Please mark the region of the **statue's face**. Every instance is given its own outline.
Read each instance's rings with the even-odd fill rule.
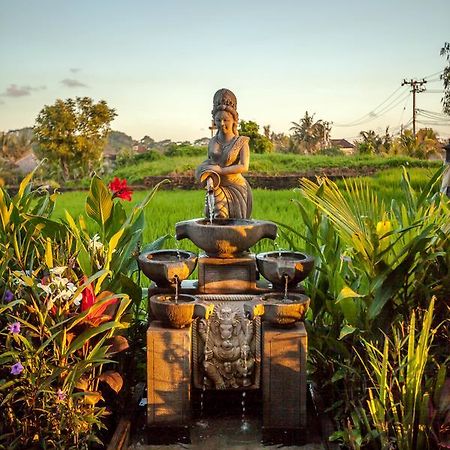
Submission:
[[[215,123],[216,127],[220,130],[225,134],[228,134],[233,132],[233,127],[234,119],[232,115],[228,112],[226,111],[221,111],[217,112],[214,118]]]

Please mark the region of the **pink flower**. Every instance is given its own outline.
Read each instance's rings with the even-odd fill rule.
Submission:
[[[8,324],[8,329],[10,333],[15,334],[19,334],[21,329],[21,326],[19,322],[15,322],[9,325]]]
[[[64,401],[66,397],[66,394],[59,388],[56,393],[57,397],[57,400],[60,401]]]
[[[20,362],[16,362],[11,368],[11,374],[15,375],[19,375],[23,370],[24,368]]]
[[[124,200],[131,201],[131,198],[132,190],[128,188],[126,179],[121,180],[117,177],[115,177],[112,182],[110,182],[108,186],[109,188],[113,193],[113,198],[117,197]]]

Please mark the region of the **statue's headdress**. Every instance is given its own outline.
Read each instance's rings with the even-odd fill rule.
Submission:
[[[233,92],[226,88],[222,88],[216,92],[213,98],[213,106],[212,115],[214,116],[219,110],[231,112],[235,115],[237,115],[237,101],[236,97]]]

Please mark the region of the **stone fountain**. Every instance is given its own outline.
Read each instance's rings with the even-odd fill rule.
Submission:
[[[191,398],[195,389],[201,392],[202,405],[205,391],[231,390],[244,392],[251,390],[260,393],[262,400],[263,437],[289,433],[296,440],[300,440],[306,425],[306,373],[307,335],[303,322],[310,301],[299,284],[313,268],[313,259],[303,253],[278,251],[255,255],[248,250],[263,238],[276,239],[278,227],[270,221],[251,220],[252,196],[250,187],[242,174],[248,170],[249,156],[248,138],[237,135],[236,97],[228,89],[221,89],[214,96],[212,114],[218,131],[209,144],[208,157],[197,169],[197,177],[206,189],[205,217],[176,223],[176,239],[190,239],[201,251],[198,258],[190,252],[167,250],[139,255],[139,264],[144,273],[154,282],[149,289],[151,319],[147,334],[148,408],[147,423],[149,427],[189,427],[191,420]],[[198,264],[198,280],[188,280],[196,264]]]

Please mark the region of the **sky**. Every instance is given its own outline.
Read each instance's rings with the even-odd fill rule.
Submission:
[[[314,1],[308,0],[226,0],[222,2],[167,0],[113,0],[41,1],[0,0],[0,130],[4,131],[33,125],[40,110],[60,99],[88,96],[96,100],[104,100],[118,113],[111,128],[127,133],[137,140],[148,134],[156,140],[169,139],[176,141],[193,140],[209,135],[213,93],[224,86],[237,94],[239,119],[256,121],[261,126],[270,124],[273,131],[288,133],[293,121],[298,122],[307,111],[316,118],[332,122],[332,137],[354,140],[362,129],[383,132],[388,125],[392,132],[397,132],[412,119],[412,98],[407,85],[401,87],[402,80],[427,78],[426,91],[416,95],[416,107],[422,110],[417,127],[432,126],[444,138],[450,138],[450,118],[441,118],[442,81],[438,77],[448,62],[438,53],[445,42],[450,42],[450,0],[379,0],[375,1],[331,0]]]

